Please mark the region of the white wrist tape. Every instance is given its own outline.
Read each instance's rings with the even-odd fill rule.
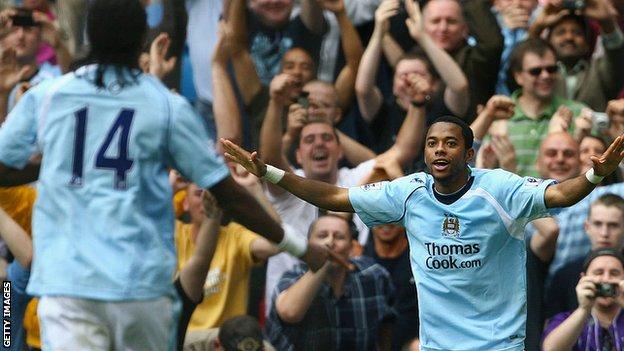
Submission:
[[[593,184],[598,184],[605,178],[602,176],[598,176],[594,174],[594,169],[592,168],[590,168],[586,173],[585,175],[588,181]]]
[[[276,184],[284,177],[285,173],[285,171],[270,165],[267,165],[267,169],[265,174],[261,178],[271,183]]]
[[[290,226],[284,224],[284,235],[282,241],[277,245],[280,250],[285,251],[291,254],[296,257],[300,257],[304,255],[307,250],[307,240],[293,232]]]

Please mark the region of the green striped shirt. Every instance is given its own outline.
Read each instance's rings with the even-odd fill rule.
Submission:
[[[508,122],[508,135],[515,149],[517,164],[517,173],[522,176],[540,177],[536,167],[536,162],[541,142],[547,136],[548,132],[549,123],[552,116],[561,105],[568,107],[573,112],[575,117],[579,114],[582,108],[586,106],[581,103],[559,97],[553,97],[551,104],[535,119],[528,117],[521,108],[518,101],[522,91],[516,90],[511,97],[516,104],[514,115]],[[573,128],[573,123],[571,123],[570,132]]]

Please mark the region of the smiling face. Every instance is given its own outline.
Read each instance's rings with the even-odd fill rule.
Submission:
[[[342,149],[333,128],[329,123],[319,122],[313,122],[304,126],[301,131],[299,145],[296,151],[296,156],[297,162],[301,165],[306,177],[312,179],[331,183],[335,183],[338,169],[338,163],[342,155]]]
[[[562,133],[555,133],[548,135],[541,144],[536,166],[542,178],[549,179],[554,179],[560,182],[576,177],[580,172],[580,164],[578,143],[574,140],[570,134],[564,132]]]
[[[541,56],[532,52],[527,52],[522,59],[522,70],[514,73],[515,80],[522,89],[522,95],[529,96],[541,100],[548,100],[552,98],[554,90],[555,84],[558,78],[558,74],[555,55],[552,51],[548,50]]]
[[[249,0],[249,7],[258,17],[263,24],[271,28],[282,27],[289,21],[290,16],[294,4],[294,0]]]
[[[464,20],[460,4],[454,0],[432,0],[427,3],[423,9],[424,29],[427,34],[433,39],[437,46],[447,51],[453,51],[459,48],[464,42],[468,34],[468,28]]]
[[[446,122],[435,122],[429,129],[426,137],[424,154],[425,158],[425,164],[436,182],[441,182],[450,183],[456,181],[461,178],[466,174],[468,161],[472,158],[474,152],[472,148],[466,150],[465,143],[460,126],[454,123]]]
[[[569,61],[567,60],[574,61],[585,57],[589,51],[589,47],[583,31],[582,27],[578,21],[572,18],[568,18],[561,21],[552,28],[549,38],[549,42],[555,49],[557,53],[557,57],[562,60]]]

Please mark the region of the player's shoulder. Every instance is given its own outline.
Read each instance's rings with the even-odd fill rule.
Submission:
[[[508,181],[512,181],[521,179],[522,177],[514,173],[499,168],[495,169],[486,169],[475,168],[471,169],[471,174],[475,177],[475,181],[479,183],[490,183],[493,185],[504,185]]]
[[[429,174],[422,172],[417,172],[405,176],[392,181],[394,183],[398,186],[407,190],[412,191],[419,189],[426,190],[428,186],[432,185],[433,179]]]
[[[186,103],[186,99],[177,93],[172,91],[165,86],[159,79],[150,74],[142,74],[140,83],[142,87],[151,90],[152,93],[161,95],[162,97],[167,99],[171,103],[179,104]]]

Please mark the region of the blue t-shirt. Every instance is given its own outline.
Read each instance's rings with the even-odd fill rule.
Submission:
[[[112,70],[107,72],[104,80],[109,89],[99,89],[92,83],[95,66],[88,66],[59,78],[45,81],[28,91],[11,112],[0,130],[0,163],[13,168],[23,168],[34,150],[38,149],[43,155],[37,188],[38,192],[33,218],[34,258],[28,293],[35,295],[58,295],[114,301],[119,300],[148,299],[171,294],[176,258],[173,236],[172,190],[168,180],[168,166],[176,169],[201,187],[211,187],[229,174],[221,158],[217,156],[198,117],[184,99],[169,92],[155,77],[139,74],[136,84],[120,89],[115,83]]]
[[[410,260],[417,284],[419,310],[421,323],[420,332],[421,350],[524,350],[526,315],[526,290],[524,226],[531,220],[548,215],[544,200],[545,189],[554,181],[544,181],[529,177],[523,178],[502,170],[487,170],[473,169],[469,189],[451,204],[442,203],[434,194],[432,177],[424,173],[417,173],[393,181],[370,184],[348,190],[352,206],[363,221],[370,226],[386,223],[398,223],[406,227],[410,249]]]

